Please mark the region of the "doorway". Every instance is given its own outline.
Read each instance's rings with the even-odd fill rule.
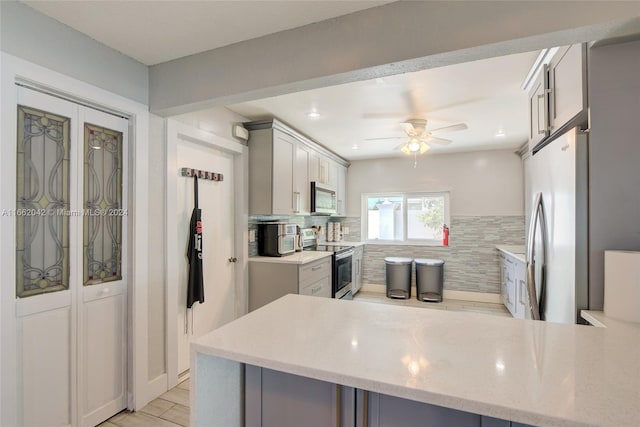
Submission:
[[[13,208],[5,210],[15,239],[15,246],[6,265],[14,266],[15,280],[3,281],[4,293],[15,295],[15,313],[10,322],[13,326],[12,339],[17,344],[9,349],[16,361],[15,380],[17,418],[19,425],[96,425],[127,406],[127,299],[128,277],[127,253],[128,233],[128,120],[25,87],[17,87],[17,137],[12,154],[15,160]]]
[[[193,340],[233,320],[241,313],[238,309],[241,291],[243,250],[238,243],[237,198],[244,199],[237,177],[241,164],[242,152],[247,148],[234,141],[229,141],[214,135],[169,119],[167,123],[167,324],[167,388],[172,388],[188,372],[190,360],[189,344]],[[186,309],[188,266],[186,255],[189,238],[189,223],[194,204],[194,178],[180,176],[181,168],[195,169],[223,175],[221,181],[198,179],[199,207],[202,211],[202,251],[203,259],[204,303],[195,303],[190,311]]]

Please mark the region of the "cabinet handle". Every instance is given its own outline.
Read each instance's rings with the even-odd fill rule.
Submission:
[[[319,286],[315,288],[312,288],[311,290],[312,294],[314,294],[321,290],[321,288],[323,287]]]
[[[524,280],[520,280],[519,283],[520,283],[519,298],[519,302],[524,305],[526,305],[525,301],[523,301],[522,297],[524,294],[524,288],[525,282]]]
[[[322,268],[324,266],[320,265],[322,266],[311,267],[313,268],[310,270],[315,271],[316,271]]]
[[[293,192],[293,212],[295,213],[299,213],[300,211],[300,192]]]

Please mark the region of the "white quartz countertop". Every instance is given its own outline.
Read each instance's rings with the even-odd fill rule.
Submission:
[[[249,257],[249,262],[281,263],[290,264],[304,264],[328,257],[332,256],[332,252],[324,251],[303,251],[301,252],[297,252],[293,254],[280,257],[275,257],[259,256]]]
[[[500,245],[495,247],[496,249],[521,261],[526,262],[525,254],[526,252],[524,246],[506,245]]]
[[[535,425],[556,426],[640,426],[640,328],[602,328],[506,318],[476,313],[437,310],[294,295],[287,295],[196,340],[192,345],[193,351],[280,371],[461,410]]]

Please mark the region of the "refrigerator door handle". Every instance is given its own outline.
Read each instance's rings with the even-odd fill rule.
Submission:
[[[531,319],[536,320],[542,320],[542,316],[545,285],[545,277],[544,270],[545,266],[546,234],[546,224],[542,199],[542,193],[537,193],[532,211],[527,242],[526,260],[527,286],[527,292],[530,311]],[[543,253],[539,260],[541,262],[540,293],[540,299],[538,298],[535,274],[536,267],[534,258],[535,254],[535,237],[538,224],[540,225],[540,233],[542,237],[542,243]]]

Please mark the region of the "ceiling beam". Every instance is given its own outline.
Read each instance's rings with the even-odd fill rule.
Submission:
[[[640,2],[594,1],[403,1],[389,4],[223,47],[156,65],[150,67],[150,108],[153,113],[167,116],[305,90],[431,68],[565,44],[619,37],[640,33]]]

